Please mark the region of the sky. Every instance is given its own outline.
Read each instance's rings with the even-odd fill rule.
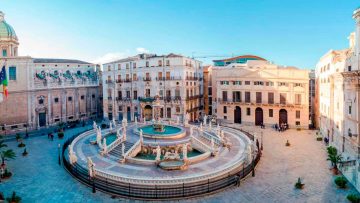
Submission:
[[[352,18],[353,11],[360,6],[360,0],[207,0],[50,0],[0,0],[0,10],[4,12],[6,21],[14,28],[20,43],[19,54],[33,57],[78,59],[98,63],[106,62],[144,52],[160,54],[175,53],[197,58],[207,64],[211,64],[212,60],[247,54],[257,55],[277,64],[302,68],[313,69],[321,56],[331,49],[343,49],[349,47],[347,38],[351,32],[355,31],[355,22]]]

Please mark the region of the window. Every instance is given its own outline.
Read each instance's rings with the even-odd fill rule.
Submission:
[[[7,57],[7,50],[5,49],[2,50],[2,55],[3,57]]]
[[[133,74],[133,81],[137,81],[137,74]]]
[[[296,113],[296,119],[300,119],[300,111],[297,110]]]
[[[241,92],[239,91],[234,91],[233,94],[233,102],[241,102]]]
[[[245,81],[245,85],[250,85],[250,81]]]
[[[170,66],[170,61],[168,60],[166,60],[166,66]]]
[[[68,101],[72,101],[72,97],[68,97]]]
[[[171,108],[167,108],[167,118],[171,118]]]
[[[9,67],[9,80],[16,80],[16,67]]]
[[[300,121],[297,121],[295,122],[296,126],[300,126]]]
[[[264,82],[262,81],[254,81],[254,85],[256,85],[259,86],[257,85],[263,86],[264,84]]]
[[[250,103],[251,101],[250,92],[245,92],[245,101],[246,103]]]
[[[121,113],[122,109],[122,106],[118,106],[118,109]]]
[[[176,108],[176,112],[179,113],[180,113],[180,107],[178,105]]]
[[[131,98],[130,91],[126,91],[126,98]]]
[[[158,60],[158,66],[160,66],[161,68],[162,64],[162,60]]]
[[[274,86],[274,83],[272,82],[266,82],[266,86]]]
[[[220,84],[223,85],[229,85],[229,81],[220,81]]]
[[[352,137],[352,133],[350,127],[348,130],[348,136],[351,137]]]
[[[348,114],[351,114],[352,112],[352,108],[351,104],[348,108]]]
[[[296,105],[300,105],[301,103],[301,94],[295,94],[295,103]]]
[[[297,87],[301,87],[304,86],[300,83],[295,83],[294,86]]]
[[[249,117],[251,114],[251,109],[250,108],[246,108],[246,112]]]
[[[134,90],[133,95],[134,98],[132,98],[136,100],[137,98],[137,92],[138,91]]]
[[[42,98],[41,97],[38,101],[39,104],[43,104],[44,103],[44,99]]]
[[[93,93],[92,98],[95,98],[95,95]]]
[[[280,82],[279,81],[278,86],[288,86],[288,84],[284,82]]]
[[[109,64],[108,69],[108,71],[111,71],[111,66]]]
[[[84,100],[84,95],[81,95],[81,100]]]
[[[150,97],[150,89],[146,89],[145,97],[146,95],[146,97]]]
[[[122,91],[118,91],[118,97],[121,98],[122,98]]]
[[[223,109],[223,113],[226,114],[227,112],[227,106],[224,106]]]
[[[126,63],[126,69],[129,69],[129,63]]]
[[[274,93],[273,92],[269,92],[268,95],[268,104],[274,104]]]
[[[242,81],[233,81],[233,85],[242,85]]]
[[[273,109],[269,109],[269,117],[273,117]]]
[[[280,93],[280,104],[286,104],[286,93]]]
[[[351,71],[352,67],[350,66],[348,66],[348,71]]]
[[[121,70],[121,64],[118,64],[118,70]]]
[[[224,102],[228,101],[227,92],[228,91],[223,91],[222,94],[223,101],[226,101]]]
[[[149,61],[146,61],[146,67],[149,67]]]
[[[224,116],[224,119],[227,120],[227,116]]]
[[[260,92],[256,92],[256,103],[260,104],[261,102],[262,104],[262,93]]]
[[[57,103],[59,102],[59,98],[54,98],[54,102]]]
[[[134,61],[133,66],[134,70],[136,67],[136,63]]]

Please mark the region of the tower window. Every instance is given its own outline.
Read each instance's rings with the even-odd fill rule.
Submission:
[[[2,55],[3,57],[7,57],[7,50],[5,49],[2,50]]]
[[[16,67],[9,67],[9,80],[16,80]]]

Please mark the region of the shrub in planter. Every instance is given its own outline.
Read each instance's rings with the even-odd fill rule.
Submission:
[[[301,182],[301,180],[299,176],[297,183],[296,181],[295,186],[295,188],[298,189],[303,189],[305,184]]]
[[[107,128],[107,124],[103,123],[101,125],[102,130],[103,129]]]
[[[0,201],[1,201],[5,200],[4,196],[2,192],[0,192]]]
[[[334,182],[335,182],[336,185],[340,188],[346,188],[347,181],[345,177],[341,176],[340,176],[336,178]]]
[[[25,149],[27,148],[25,148],[22,154],[23,156],[27,156],[28,154],[27,150]]]
[[[316,140],[318,141],[322,141],[324,139],[321,137],[317,137]]]
[[[21,201],[21,197],[17,196],[15,192],[13,192],[12,196],[8,198],[6,198],[8,202],[13,203],[17,203]]]
[[[22,148],[20,147],[25,147],[26,145],[22,142],[18,144],[18,147]]]
[[[58,132],[58,138],[63,138],[64,136],[64,132]]]
[[[21,137],[20,133],[16,133],[16,140],[19,142],[20,141],[22,137]]]
[[[12,176],[12,173],[10,172],[6,169],[5,170],[3,176],[4,179],[9,178]]]
[[[290,146],[291,145],[288,139],[285,145],[286,146]]]
[[[349,194],[348,196],[347,194],[347,199],[352,203],[360,203],[360,196],[356,194]]]

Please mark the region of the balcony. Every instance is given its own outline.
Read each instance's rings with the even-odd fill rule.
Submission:
[[[155,97],[138,97],[138,101],[143,102],[151,102],[155,101]]]
[[[122,79],[118,79],[117,78],[116,83],[122,83],[124,81]]]
[[[113,80],[106,80],[105,83],[108,84],[114,84]]]
[[[112,97],[110,96],[109,95],[108,100],[112,100]]]
[[[196,77],[188,76],[187,75],[186,80],[190,80],[195,81],[199,80],[199,77]]]
[[[190,100],[198,99],[203,98],[203,95],[196,95],[192,96],[187,96],[186,99],[187,101]]]
[[[142,81],[151,81],[151,77],[146,77],[142,79],[144,80]]]
[[[156,80],[159,81],[163,81],[178,80],[182,80],[181,76],[173,76],[169,77],[156,77]]]
[[[132,80],[128,78],[123,81],[126,83],[128,83],[132,81]]]

